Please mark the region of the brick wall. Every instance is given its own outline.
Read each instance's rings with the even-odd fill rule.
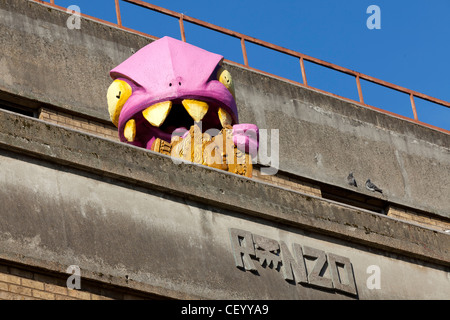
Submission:
[[[276,175],[262,175],[259,169],[254,167],[253,170],[253,178],[264,182],[276,185],[282,187],[308,194],[319,197],[321,197],[321,191],[319,186],[285,175],[281,173],[277,173]]]
[[[81,290],[67,288],[66,283],[69,274],[65,275],[47,274],[34,270],[14,266],[4,265],[0,265],[0,300],[113,300],[129,300],[152,299],[151,295],[138,294],[131,290],[128,291],[110,286],[81,279]]]
[[[441,231],[450,230],[450,221],[449,221],[421,213],[406,209],[393,206],[390,206],[387,215],[404,221],[410,221],[431,228],[436,229]]]
[[[82,117],[76,116],[69,114],[52,110],[41,108],[39,115],[39,119],[52,123],[67,127],[73,129],[97,135],[101,137],[111,139],[116,141],[120,140],[118,138],[117,128],[111,123],[111,125],[107,125],[96,121],[86,119]]]

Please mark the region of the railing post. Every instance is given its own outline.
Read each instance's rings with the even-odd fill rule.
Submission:
[[[360,76],[358,75],[356,75],[356,79],[357,87],[359,98],[361,104],[364,104],[364,101],[361,87],[360,80]]]
[[[241,44],[243,56],[245,66],[249,66],[248,63],[247,53],[246,51],[245,42],[244,38],[241,38]]]
[[[185,31],[184,29],[183,14],[181,14],[179,20],[180,32],[182,41],[185,42],[186,42]]]
[[[115,7],[116,11],[117,21],[118,26],[122,26],[121,16],[120,11],[119,0],[115,0]],[[53,3],[54,0],[52,0]]]
[[[417,122],[418,121],[418,117],[417,113],[414,99],[414,96],[411,92],[410,95],[410,99],[413,112],[414,118]]]
[[[302,76],[303,82],[303,83],[306,87],[308,85],[307,82],[306,74],[304,65],[304,61],[303,57],[300,57],[300,64]]]

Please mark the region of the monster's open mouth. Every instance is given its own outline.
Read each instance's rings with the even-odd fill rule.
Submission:
[[[194,123],[201,127],[202,133],[213,128],[219,130],[232,125],[232,118],[228,112],[216,103],[193,99],[178,99],[173,101],[169,100],[157,103],[150,106],[137,113],[126,122],[123,133],[127,141],[139,146],[151,149],[151,145],[155,138],[159,138],[171,143],[172,135],[182,136]]]

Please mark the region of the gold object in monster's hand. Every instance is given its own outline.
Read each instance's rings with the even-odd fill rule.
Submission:
[[[195,124],[190,127],[189,133],[184,135],[184,138],[176,136],[173,137],[171,143],[158,138],[152,144],[151,150],[187,161],[200,164],[227,171],[240,175],[248,177],[252,177],[252,160],[250,155],[239,150],[233,142],[232,135],[232,126],[227,126],[222,129],[218,135],[212,137],[207,133],[202,133],[199,127]]]

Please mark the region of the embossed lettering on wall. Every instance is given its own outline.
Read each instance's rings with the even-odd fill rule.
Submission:
[[[259,263],[263,267],[270,267],[279,271],[285,280],[297,284],[305,284],[319,288],[338,291],[353,295],[357,294],[356,285],[352,265],[349,259],[338,255],[295,243],[292,244],[291,248],[283,241],[278,241],[258,235],[240,229],[230,228],[229,231],[231,240],[231,244],[236,266],[240,269],[255,272],[257,271],[255,263]],[[329,277],[324,276],[327,270],[329,270]]]

